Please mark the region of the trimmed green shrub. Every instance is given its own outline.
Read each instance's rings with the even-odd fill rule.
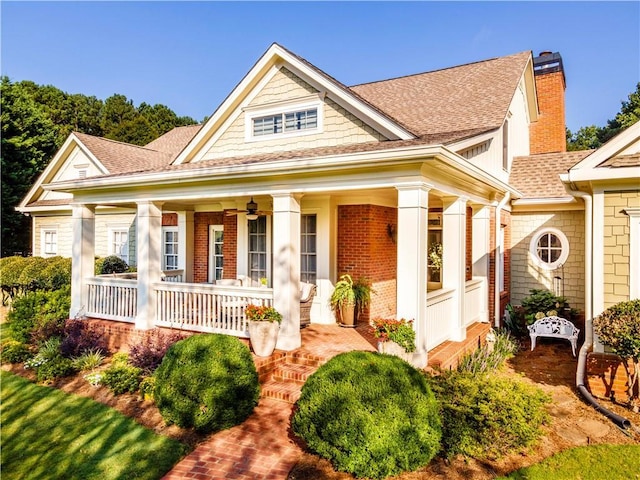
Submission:
[[[155,374],[156,384],[153,394],[160,412],[167,423],[174,423],[182,427],[191,427],[200,432],[211,432],[229,428],[242,422],[252,413],[258,401],[259,393],[258,376],[248,347],[237,338],[218,334],[198,334],[177,342],[168,350]]]
[[[70,375],[74,373],[75,369],[72,361],[62,356],[60,352],[61,339],[57,337],[51,337],[41,344],[37,354],[32,358],[25,362],[25,368],[32,368],[36,371],[37,381],[46,381]]]
[[[42,291],[30,292],[13,300],[12,308],[8,315],[9,327],[12,333],[13,338],[24,343],[39,343],[52,336],[61,336],[64,329],[64,323],[68,318],[70,307],[70,288],[66,287],[60,290],[49,292]]]
[[[111,366],[104,371],[100,383],[106,386],[116,395],[117,395],[127,392],[132,393],[138,390],[142,377],[142,370],[129,364],[117,362],[113,362]]]
[[[416,469],[429,463],[440,448],[441,428],[437,402],[423,374],[407,363],[396,357],[366,352],[354,351],[336,356],[316,371],[305,383],[292,424],[293,431],[304,440],[312,451],[331,461],[336,469],[352,473],[356,476],[378,479]]]
[[[71,285],[71,259],[62,257],[52,257],[46,267],[42,272],[42,276],[46,279],[46,288],[50,290],[57,290]]]
[[[549,397],[536,387],[495,375],[475,375],[451,371],[435,377],[429,377],[432,388],[441,405],[443,424],[443,448],[445,456],[450,457],[460,454],[482,459],[493,459],[531,445],[542,435],[541,427],[549,419],[544,405],[550,401]]]
[[[640,299],[621,302],[610,307],[594,319],[594,331],[598,336],[601,342],[626,361],[631,361],[634,365],[634,369],[626,368],[627,376],[627,391],[629,403],[633,405],[638,404],[637,385],[640,381]]]
[[[3,304],[6,304],[7,297],[12,299],[16,297],[21,291],[19,279],[24,269],[30,262],[30,257],[24,257],[14,256],[3,260],[0,270],[0,280],[3,293]]]
[[[15,340],[8,340],[2,344],[1,351],[1,358],[2,362],[15,363],[21,363],[29,359],[32,355],[30,347],[26,344]]]
[[[129,267],[127,263],[119,257],[115,255],[111,255],[104,258],[101,264],[99,274],[105,274],[124,273],[128,271]]]
[[[46,279],[42,275],[43,270],[48,266],[48,260],[42,257],[29,257],[29,260],[24,267],[18,279],[18,283],[23,291],[32,291],[44,289],[46,285]]]

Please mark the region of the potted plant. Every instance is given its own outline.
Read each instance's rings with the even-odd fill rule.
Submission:
[[[248,327],[251,346],[256,355],[262,357],[267,357],[271,355],[275,348],[280,324],[282,320],[282,316],[274,307],[249,304],[245,309],[245,315],[248,321]]]
[[[415,332],[413,328],[413,321],[402,319],[398,320],[392,319],[383,319],[379,318],[373,320],[373,333],[375,337],[379,339],[378,348],[379,352],[398,356],[406,361],[411,362],[412,354],[416,350],[415,339]]]
[[[334,290],[330,299],[330,305],[340,319],[341,326],[348,327],[355,327],[354,319],[355,307],[355,294],[353,281],[350,275],[344,273],[335,285]]]
[[[355,300],[355,324],[359,319],[360,315],[364,313],[364,310],[371,304],[371,294],[375,293],[369,280],[365,278],[360,278],[353,283],[353,288]]]

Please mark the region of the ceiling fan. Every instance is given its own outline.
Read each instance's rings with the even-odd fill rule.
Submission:
[[[264,211],[258,210],[258,204],[254,200],[252,196],[251,199],[246,205],[246,210],[239,210],[235,209],[231,210],[226,210],[225,213],[227,216],[237,215],[241,213],[247,213],[246,218],[249,220],[256,220],[260,216],[271,215],[271,211]]]

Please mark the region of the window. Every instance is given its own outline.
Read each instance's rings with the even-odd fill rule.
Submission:
[[[109,230],[109,255],[116,255],[129,264],[129,253],[128,230],[127,228],[117,229],[119,228],[113,228]]]
[[[224,233],[224,229],[223,225],[210,225],[209,238],[209,282],[212,283],[223,278],[223,274],[224,260],[223,255]]]
[[[301,254],[300,281],[310,283],[316,284],[317,266],[316,248],[317,232],[317,219],[315,214],[306,214],[301,216]]]
[[[57,229],[52,229],[48,228],[42,230],[42,240],[41,244],[42,256],[46,257],[49,256],[53,256],[57,255]]]
[[[163,227],[163,246],[162,244],[163,252],[163,270],[174,270],[178,269],[178,227]]]
[[[267,273],[267,224],[266,217],[262,216],[257,219],[248,222],[249,242],[249,275],[252,280],[259,282],[261,278],[268,278]]]
[[[534,234],[531,240],[530,247],[530,253],[535,263],[539,266],[546,269],[551,270],[559,267],[566,262],[569,252],[569,243],[566,236],[559,230],[552,228],[547,228],[539,231]]]
[[[261,117],[253,118],[253,136],[260,136],[278,134],[285,132],[294,132],[300,130],[316,129],[318,126],[318,108],[313,108],[305,110],[281,113]]]

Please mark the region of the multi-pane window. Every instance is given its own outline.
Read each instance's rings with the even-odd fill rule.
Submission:
[[[253,118],[253,136],[261,136],[277,134],[285,132],[293,132],[303,130],[314,129],[318,127],[318,108],[312,108],[298,111],[278,113],[277,114]]]
[[[128,229],[110,229],[109,254],[118,256],[128,264],[129,262],[129,252],[128,233]]]
[[[315,284],[317,273],[317,253],[316,249],[317,241],[317,218],[315,214],[306,214],[301,216],[301,244],[300,248],[301,254],[301,262],[300,281]]]
[[[43,256],[55,256],[58,250],[57,239],[57,229],[47,229],[42,231],[42,252]]]
[[[569,243],[567,237],[560,230],[553,228],[544,228],[532,236],[530,246],[530,255],[533,260],[538,266],[548,270],[556,269],[566,262],[569,254]]]
[[[212,227],[212,237],[211,241],[212,245],[212,280],[215,281],[223,278],[223,246],[224,234],[222,225],[216,225]]]
[[[267,226],[266,217],[262,216],[257,219],[248,222],[249,242],[249,275],[254,282],[259,282],[261,278],[267,278]]]
[[[163,270],[174,270],[178,269],[178,231],[177,227],[163,227]]]

